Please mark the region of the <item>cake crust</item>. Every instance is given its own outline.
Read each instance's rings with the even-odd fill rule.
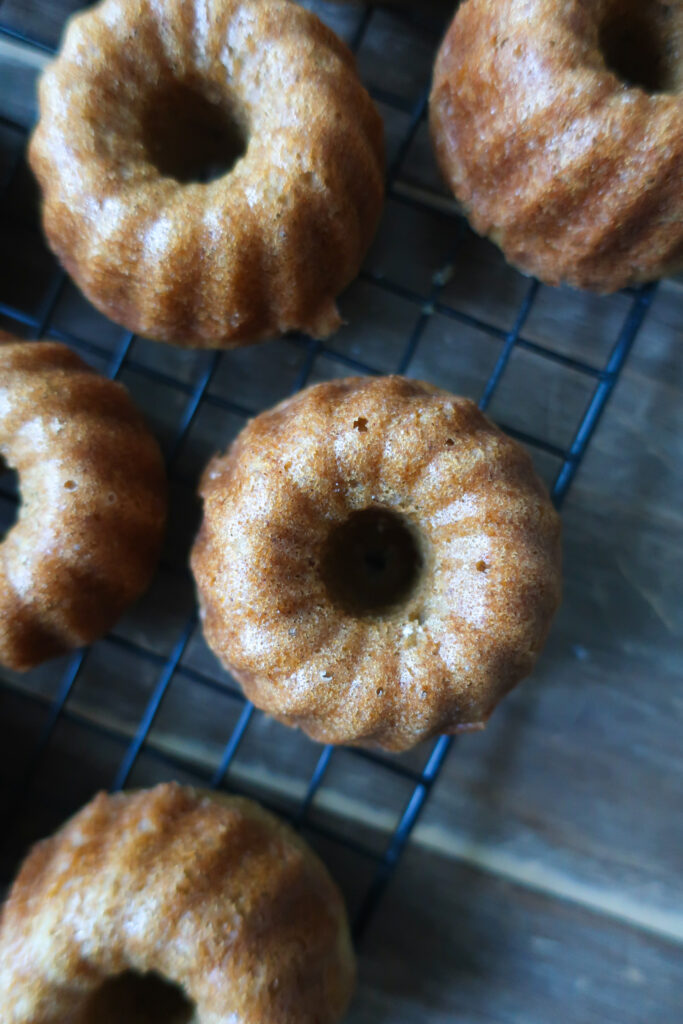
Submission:
[[[96,995],[106,981],[128,970],[143,975],[152,972],[177,985],[194,1005],[193,1024],[220,1024],[229,1020],[249,1024],[334,1024],[342,1016],[354,987],[355,965],[342,897],[320,860],[292,830],[251,801],[167,783],[150,790],[98,796],[52,837],[36,845],[21,868],[0,917],[0,994],[5,1024],[97,1024]]]
[[[430,104],[431,133],[438,164],[476,232],[492,238],[512,264],[551,285],[566,284],[605,293],[677,272],[683,265],[683,2],[655,0],[645,4],[631,0],[505,0],[467,0],[459,8],[441,46],[436,62]],[[603,52],[613,35],[639,17],[653,34],[653,46],[662,56],[662,89],[655,91],[628,84],[609,67]]]
[[[383,198],[383,132],[381,119],[358,77],[350,50],[314,14],[287,0],[106,0],[69,20],[58,57],[43,75],[39,88],[40,118],[30,145],[30,162],[43,191],[43,224],[51,248],[92,303],[113,320],[145,336],[187,346],[229,348],[295,329],[323,338],[341,325],[335,298],[353,279],[376,228]],[[186,163],[195,142],[205,144],[219,124],[246,148],[232,168],[210,182],[181,181],[166,169],[166,160]],[[175,119],[186,125],[191,137],[169,140]]]
[[[0,544],[0,663],[16,670],[26,670],[54,656],[93,641],[111,627],[127,607],[144,592],[156,567],[164,532],[166,513],[166,474],[159,446],[122,386],[94,372],[69,347],[53,342],[24,342],[0,332],[0,459],[18,472],[21,502],[17,521]]]
[[[314,386],[251,421],[225,454],[211,461],[200,484],[205,516],[191,556],[207,643],[257,706],[323,742],[376,745],[399,751],[435,734],[482,727],[500,697],[530,671],[543,644],[560,596],[559,520],[527,454],[481,414],[473,403],[421,382],[391,377],[337,380]],[[405,528],[417,551],[415,579],[398,601],[373,610],[354,608],[329,589],[329,538],[351,521],[361,532],[368,512],[374,518],[366,556],[372,562],[394,547],[391,523]],[[345,558],[358,564],[356,535],[331,563],[343,569]]]

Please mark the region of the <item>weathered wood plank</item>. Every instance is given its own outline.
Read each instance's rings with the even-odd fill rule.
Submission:
[[[403,860],[389,898],[368,937],[361,963],[361,987],[352,1024],[411,1024],[416,1021],[470,1024],[545,1024],[556,1019],[566,1024],[671,1024],[681,1016],[681,948],[612,925],[609,921],[558,901],[546,899],[447,860],[413,851]]]

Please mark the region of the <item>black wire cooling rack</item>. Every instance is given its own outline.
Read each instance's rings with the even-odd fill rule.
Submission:
[[[361,349],[297,337],[264,346],[249,351],[273,385],[268,404],[322,376],[392,371],[411,374],[434,317],[470,346],[462,358],[475,360],[475,336],[497,342],[495,357],[478,384],[480,408],[489,409],[517,352],[525,351],[554,367],[554,372],[581,377],[586,389],[568,444],[502,424],[534,452],[551,456],[556,465],[551,496],[558,507],[564,500],[654,296],[654,285],[624,294],[617,330],[601,366],[524,335],[543,286],[518,275],[507,325],[499,316],[488,318],[449,297],[448,282],[465,237],[471,237],[454,204],[429,181],[409,188],[411,162],[424,146],[430,65],[445,22],[429,13],[391,11],[380,7],[357,8],[309,3],[345,37],[359,57],[359,66],[385,117],[390,150],[385,225],[402,210],[438,223],[439,237],[448,239],[436,267],[414,280],[369,260],[358,281],[367,302],[397,300],[402,328],[392,366],[374,365]],[[138,782],[135,771],[142,757],[158,762],[158,777],[188,777],[212,786],[241,791],[233,767],[250,731],[261,717],[226,674],[209,658],[198,663],[187,656],[199,633],[192,598],[172,608],[172,641],[164,647],[140,639],[140,633],[117,629],[97,645],[100,666],[121,652],[128,667],[113,683],[125,689],[128,677],[138,674],[148,680],[145,700],[130,728],[116,728],[95,713],[84,713],[73,697],[87,673],[92,647],[44,668],[34,688],[10,673],[0,676],[0,699],[10,699],[35,719],[30,743],[0,759],[4,804],[0,838],[10,844],[14,829],[23,837],[3,863],[6,884],[26,843],[38,837],[38,826],[18,827],[42,801],[54,804],[56,819],[68,813],[102,782],[82,763],[83,785],[78,798],[43,794],[52,769],[50,754],[58,729],[73,722],[92,737],[95,748],[113,742],[118,753],[107,781],[113,790]],[[61,309],[74,288],[46,251],[37,219],[37,203],[24,158],[27,128],[10,116],[0,116],[4,172],[0,205],[21,265],[31,268],[31,289],[20,272],[3,276],[11,294],[0,294],[0,316],[8,330],[29,338],[47,337],[66,342],[113,378],[123,378],[152,420],[162,391],[174,422],[162,430],[172,492],[184,517],[180,493],[195,489],[199,458],[188,474],[187,441],[204,414],[230,426],[230,434],[259,409],[216,386],[229,353],[184,353],[143,341],[100,319],[99,326],[80,330],[78,315],[67,326]],[[389,881],[454,741],[442,736],[416,761],[358,750],[321,748],[295,733],[312,764],[287,807],[262,785],[258,797],[343,854],[349,851],[367,864],[366,882],[355,906],[355,932],[359,938]],[[340,756],[403,781],[407,789],[393,829],[374,845],[360,840],[355,829],[315,815],[316,796]],[[198,764],[193,754],[164,748],[149,738],[169,696],[181,682],[199,698],[200,690],[214,693],[233,705],[222,751],[211,766]],[[176,533],[175,557],[166,558],[164,571],[182,577],[189,592],[187,554],[196,520],[196,509]],[[53,46],[8,24],[0,25],[0,37],[51,53]],[[7,475],[0,479],[0,509],[9,523],[18,499]],[[405,234],[394,255],[398,261],[421,242]]]

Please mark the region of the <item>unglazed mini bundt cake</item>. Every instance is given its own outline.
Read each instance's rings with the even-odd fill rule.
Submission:
[[[341,895],[319,859],[292,830],[251,801],[208,793],[170,783],[128,794],[99,795],[52,837],[36,845],[18,875],[0,918],[0,997],[3,1024],[100,1024],[133,1019],[138,1024],[173,1021],[181,1024],[333,1024],[342,1016],[354,987],[355,964]],[[163,991],[157,977],[178,988]],[[144,1012],[145,1002],[152,1002],[150,1014]],[[155,1000],[164,997],[163,1013]]]
[[[322,338],[340,326],[335,297],[353,279],[376,228],[383,195],[383,139],[381,119],[358,78],[350,51],[315,15],[286,0],[106,0],[70,21],[59,56],[40,83],[40,119],[30,146],[30,162],[43,190],[43,225],[53,250],[92,303],[114,320],[143,335],[187,346],[232,347],[295,328]],[[228,164],[237,158],[231,170],[206,183],[189,180],[199,165]]]
[[[213,459],[203,476],[204,519],[192,555],[207,642],[257,706],[325,742],[379,745],[401,751],[434,734],[482,727],[498,700],[532,669],[560,599],[560,523],[527,454],[480,413],[473,403],[421,382],[388,377],[340,380],[314,386],[251,421],[225,455]]]
[[[17,470],[22,501],[17,520],[0,544],[0,664],[22,671],[67,650],[90,642],[105,632],[147,587],[156,566],[164,530],[166,506],[166,480],[161,451],[123,387],[94,372],[67,346],[50,342],[22,342],[0,331],[0,461]]]
[[[495,240],[511,263],[547,282],[607,292],[672,273],[683,267],[683,0],[496,0],[467,0],[458,9],[437,57],[430,107],[432,137],[440,168],[476,231]]]

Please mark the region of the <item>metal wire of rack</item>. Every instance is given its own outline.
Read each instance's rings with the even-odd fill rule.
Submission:
[[[73,720],[103,740],[113,738],[125,748],[110,784],[113,790],[126,786],[142,753],[159,761],[165,774],[189,770],[209,786],[240,790],[230,770],[258,712],[217,668],[215,674],[188,665],[184,658],[198,627],[194,608],[177,631],[171,650],[161,652],[115,632],[102,642],[125,651],[136,664],[156,674],[148,699],[132,733],[118,730],[72,708],[70,702],[90,654],[85,649],[70,656],[53,691],[42,727],[17,776],[6,790],[7,802],[3,817],[5,837],[33,799],[55,732],[62,721]],[[393,370],[408,373],[435,312],[457,325],[474,328],[500,342],[500,350],[478,400],[483,411],[489,407],[516,351],[524,350],[585,378],[592,388],[568,446],[507,426],[509,432],[531,448],[554,456],[560,463],[551,491],[557,507],[564,501],[655,294],[655,285],[628,293],[629,307],[603,366],[597,366],[527,338],[523,333],[539,293],[539,283],[529,280],[511,326],[506,329],[451,304],[444,292],[447,276],[435,273],[426,292],[366,267],[361,274],[362,282],[411,304],[416,314]],[[52,338],[73,345],[83,356],[103,361],[112,379],[131,373],[150,385],[160,383],[178,395],[182,405],[173,433],[165,443],[169,478],[183,480],[179,462],[183,446],[202,408],[210,406],[219,414],[243,419],[259,411],[212,389],[224,357],[220,352],[197,355],[199,371],[191,381],[157,363],[152,366],[136,357],[136,337],[123,331],[112,349],[60,326],[54,317],[68,281],[64,273],[54,264],[42,288],[40,304],[33,310],[19,300],[0,301],[0,315],[10,329],[27,336]],[[378,850],[334,826],[311,819],[316,797],[339,750],[328,746],[321,748],[296,805],[287,812],[295,824],[364,859],[370,866],[369,879],[355,912],[355,935],[360,939],[393,873],[454,741],[449,736],[436,739],[420,767],[408,766],[403,760],[370,751],[346,749],[345,754],[401,778],[411,787],[395,827]],[[198,688],[212,689],[236,704],[238,712],[219,759],[211,771],[202,770],[192,761],[149,744],[150,733],[176,678]],[[370,91],[385,109],[399,111],[404,119],[402,133],[388,166],[387,197],[397,203],[433,211],[422,195],[398,187],[402,169],[425,118],[429,87],[425,84],[415,102],[383,86]],[[346,373],[378,373],[377,366],[318,341],[292,336],[286,341],[302,355],[290,390],[302,389],[313,378],[319,359],[330,360]],[[417,23],[435,48],[444,25],[432,16],[391,12],[409,34]],[[381,7],[360,8],[347,38],[357,54]],[[456,210],[443,209],[455,254],[465,227]],[[0,26],[0,35],[49,51],[51,46],[10,26]],[[20,156],[6,175],[0,203],[6,205],[18,176],[26,172]],[[6,116],[0,116],[0,127],[23,138],[27,128]],[[14,680],[0,677],[0,695],[18,692]],[[0,501],[16,503],[17,494],[0,483]],[[42,245],[36,223],[25,223],[20,228]],[[259,798],[269,804],[267,792]]]

